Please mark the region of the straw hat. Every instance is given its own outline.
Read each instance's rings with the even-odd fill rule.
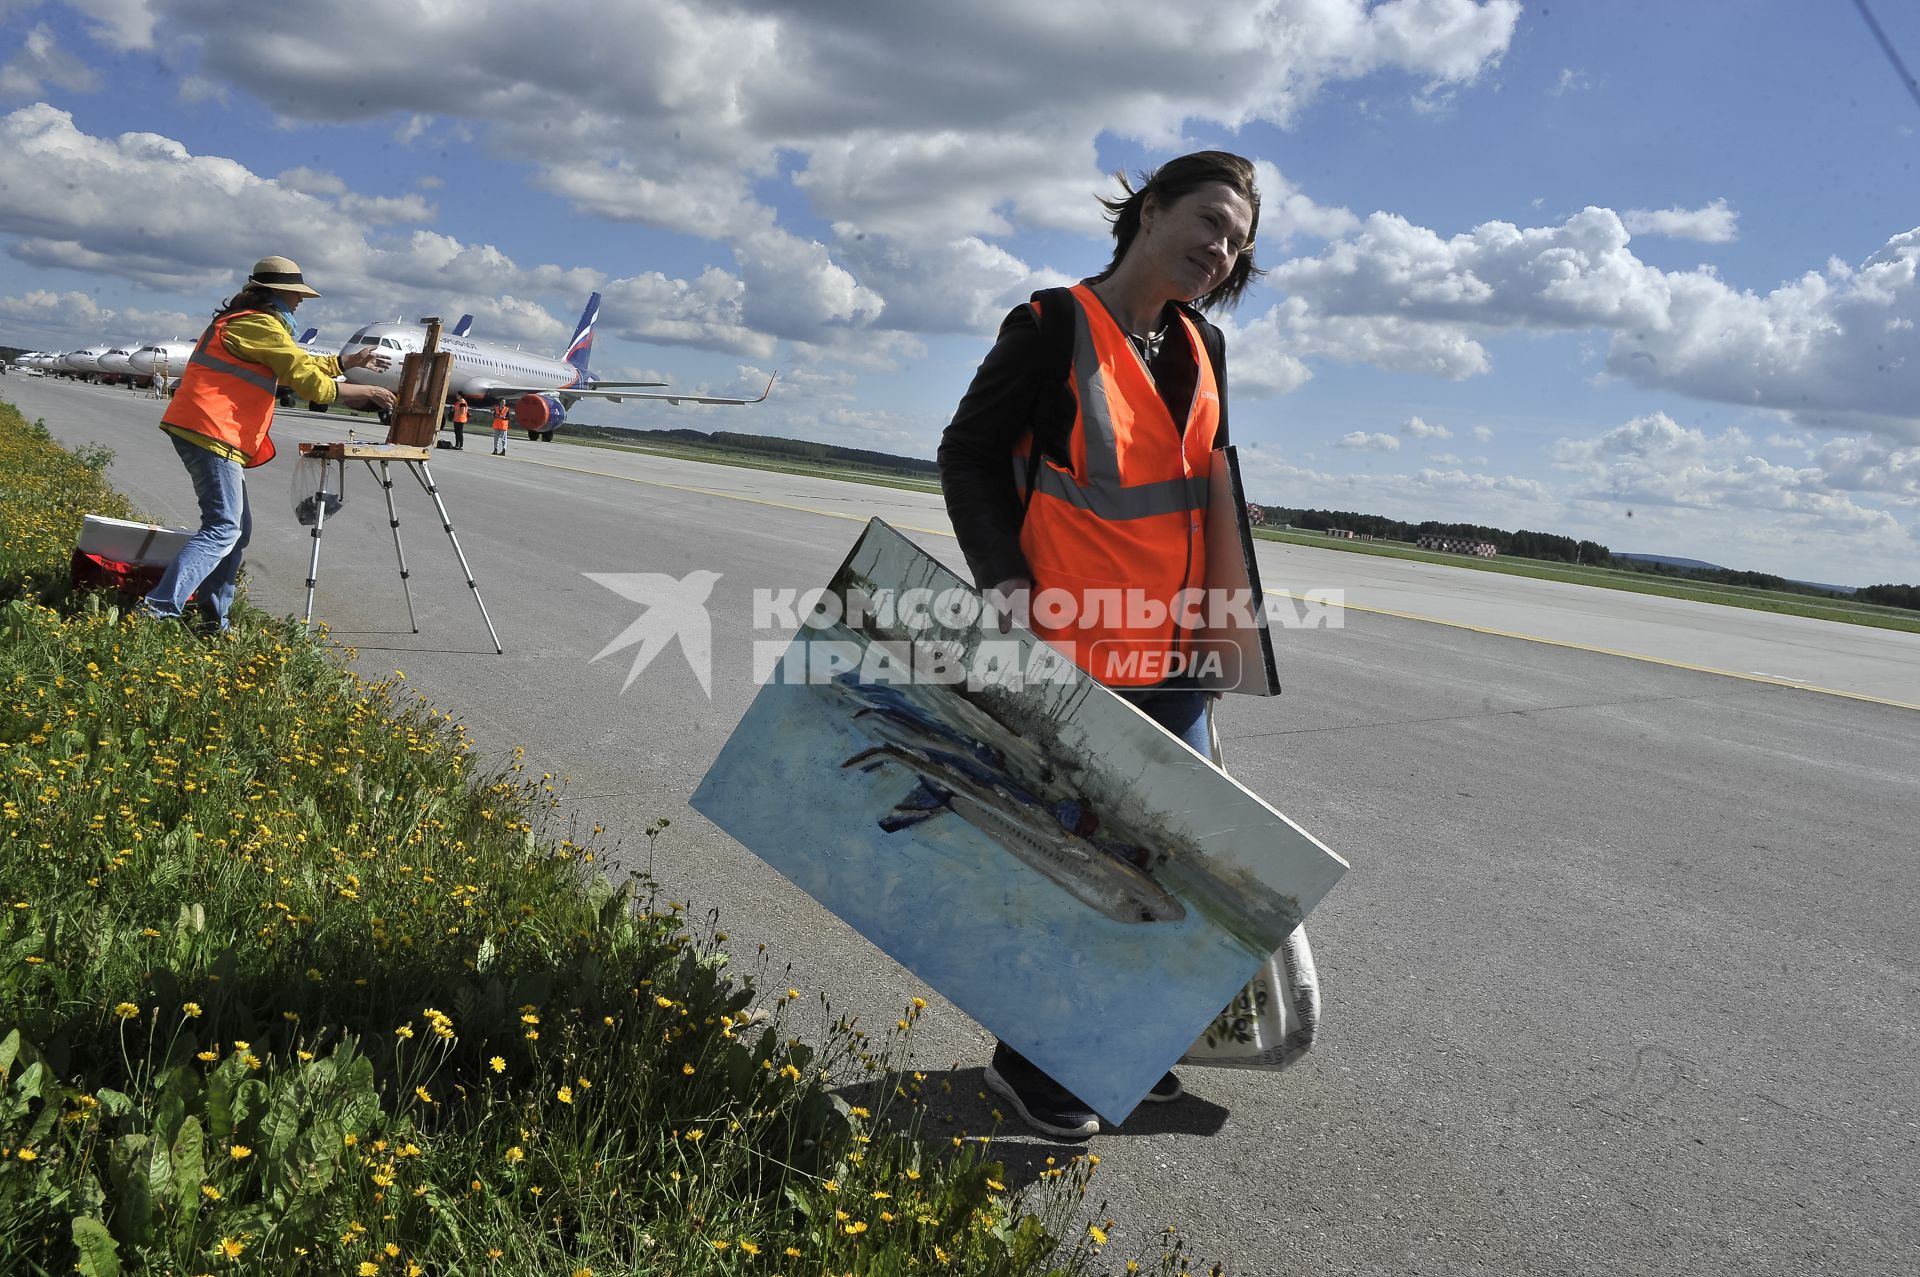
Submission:
[[[298,265],[288,258],[280,256],[270,256],[257,261],[247,282],[252,285],[257,285],[276,291],[291,293],[303,297],[318,297],[319,293],[305,283]]]

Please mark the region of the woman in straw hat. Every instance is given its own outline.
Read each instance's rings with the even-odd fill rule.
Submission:
[[[388,363],[369,346],[340,358],[310,355],[294,341],[293,312],[304,298],[318,296],[291,259],[272,255],[257,262],[244,287],[220,308],[198,341],[161,422],[186,468],[200,506],[201,522],[145,601],[145,611],[155,618],[179,618],[194,594],[200,620],[207,631],[225,631],[251,523],[242,471],[265,464],[275,453],[269,436],[278,386],[288,386],[301,398],[316,404],[338,402],[353,408],[388,410],[395,400],[388,389],[336,381],[344,368]]]

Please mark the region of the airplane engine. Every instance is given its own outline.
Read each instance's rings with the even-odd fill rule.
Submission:
[[[514,413],[517,424],[527,432],[530,438],[545,438],[550,441],[554,432],[565,420],[565,410],[557,395],[523,395],[515,404]]]

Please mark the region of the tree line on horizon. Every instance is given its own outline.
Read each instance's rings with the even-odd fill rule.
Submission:
[[[1614,555],[1608,547],[1597,542],[1530,530],[1509,531],[1486,526],[1430,520],[1414,523],[1383,516],[1355,512],[1259,506],[1265,521],[1313,531],[1343,530],[1380,539],[1412,543],[1425,536],[1490,542],[1503,555],[1589,566],[1599,566],[1691,581],[1749,587],[1817,597],[1845,598],[1920,611],[1920,586],[1887,584],[1865,587],[1849,594],[1767,573],[1716,567],[1697,567]]]

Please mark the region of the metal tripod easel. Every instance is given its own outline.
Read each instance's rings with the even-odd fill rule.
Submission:
[[[301,456],[322,458],[325,462],[341,462],[343,479],[345,461],[362,461],[383,490],[412,632],[419,633],[411,597],[408,571],[393,494],[392,463],[402,463],[431,498],[498,653],[504,651],[454,530],[453,524],[428,466],[429,448],[393,444],[321,443],[300,445]],[[321,543],[329,495],[322,479],[323,487],[315,494],[316,516],[311,533],[311,550],[304,624],[311,631],[318,575]]]

